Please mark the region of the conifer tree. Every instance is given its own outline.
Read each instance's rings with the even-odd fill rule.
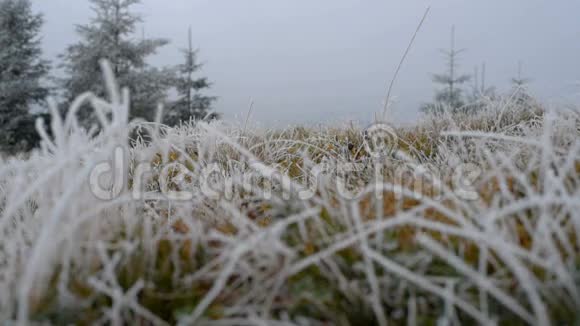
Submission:
[[[487,66],[484,61],[481,66],[481,77],[478,70],[477,66],[474,71],[473,80],[474,81],[473,86],[473,93],[479,97],[486,97],[491,98],[495,97],[496,92],[496,88],[492,86],[488,87],[486,82],[487,70]]]
[[[109,60],[119,83],[123,87],[128,87],[131,92],[131,118],[142,118],[151,121],[155,116],[157,104],[165,100],[166,92],[169,87],[172,76],[169,70],[156,68],[149,66],[145,59],[154,54],[158,49],[169,42],[164,39],[136,39],[135,35],[137,26],[142,20],[140,16],[132,11],[133,6],[140,3],[140,0],[90,0],[95,16],[87,25],[77,26],[77,32],[81,38],[79,42],[68,47],[63,57],[65,70],[68,76],[63,81],[67,99],[71,99],[83,92],[91,91],[100,96],[104,95],[103,81],[101,77],[99,61],[103,59]],[[92,122],[92,117],[88,110],[81,110],[80,116],[81,120]]]
[[[487,67],[485,61],[481,66],[481,74],[479,68],[477,67],[474,68],[473,80],[471,93],[467,94],[466,98],[467,104],[463,107],[464,111],[477,111],[482,109],[488,104],[490,100],[493,100],[497,99],[497,95],[496,88],[492,86],[487,87],[486,79]]]
[[[516,77],[512,78],[512,83],[514,87],[525,87],[530,83],[531,79],[523,77],[523,66],[521,61],[519,61],[518,64],[518,73]]]
[[[442,50],[447,62],[448,71],[444,73],[433,75],[433,81],[435,84],[442,85],[442,89],[437,90],[434,103],[425,105],[422,109],[423,111],[433,113],[441,113],[447,110],[456,111],[464,107],[465,103],[461,86],[466,83],[471,79],[471,76],[459,74],[457,73],[458,67],[458,61],[460,54],[466,50],[464,49],[456,49],[455,38],[455,28],[453,25],[451,33],[451,44],[449,50]]]
[[[528,90],[528,86],[531,81],[531,79],[523,77],[523,66],[521,60],[518,64],[518,71],[517,76],[511,79],[512,85],[512,92],[511,96],[514,102],[521,107],[525,109],[530,109],[537,104],[529,94]]]
[[[188,48],[182,51],[185,59],[184,62],[176,67],[177,75],[175,79],[174,84],[178,94],[178,98],[167,111],[165,117],[164,122],[169,125],[177,125],[183,121],[207,119],[213,119],[218,118],[218,115],[212,111],[211,105],[216,99],[215,97],[203,95],[201,91],[210,88],[211,84],[206,77],[195,77],[194,75],[201,69],[202,65],[198,63],[197,57],[198,51],[193,48],[191,28],[189,30]]]
[[[13,152],[19,150],[28,150],[38,140],[34,128],[22,128],[22,126],[33,126],[35,117],[30,111],[33,105],[41,104],[48,94],[48,89],[41,83],[49,70],[49,63],[41,58],[42,52],[38,35],[43,23],[42,15],[32,12],[30,0],[0,0],[0,151]]]

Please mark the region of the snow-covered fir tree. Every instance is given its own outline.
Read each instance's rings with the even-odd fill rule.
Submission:
[[[211,96],[203,95],[200,91],[209,89],[211,85],[206,77],[196,77],[195,75],[203,65],[198,63],[197,56],[198,51],[193,48],[192,41],[191,29],[189,29],[188,49],[182,50],[185,60],[184,62],[176,67],[176,75],[174,84],[178,94],[177,100],[172,103],[171,107],[167,110],[164,118],[164,122],[169,125],[177,125],[183,121],[207,119],[214,119],[219,117],[214,111],[213,113],[211,107],[216,98]]]
[[[529,78],[523,77],[523,65],[521,61],[518,64],[518,69],[517,76],[512,78],[511,81],[512,86],[511,91],[510,97],[512,101],[524,110],[531,110],[538,109],[539,105],[535,99],[530,95],[529,90],[529,84],[533,81]]]
[[[30,113],[31,106],[41,103],[48,94],[48,89],[41,83],[49,70],[49,63],[41,58],[42,53],[38,35],[43,23],[42,15],[33,13],[30,0],[0,0],[0,151],[13,152],[19,150],[27,150],[38,141],[34,128],[35,116]]]
[[[141,16],[132,11],[134,5],[138,4],[141,0],[90,0],[95,16],[88,24],[77,26],[77,32],[81,38],[79,42],[69,46],[62,57],[64,61],[63,66],[68,76],[63,81],[67,99],[71,99],[83,92],[91,91],[100,96],[104,95],[103,81],[101,77],[99,61],[103,59],[109,60],[119,83],[123,87],[128,87],[131,92],[131,118],[142,118],[151,121],[155,116],[156,108],[159,102],[165,101],[167,91],[171,84],[173,77],[170,70],[151,67],[145,60],[169,42],[165,39],[149,39],[136,35],[137,24],[142,21]],[[94,117],[86,110],[82,110],[79,114],[82,120],[92,123]]]
[[[444,87],[436,91],[434,103],[427,104],[422,107],[422,111],[435,114],[444,112],[445,110],[449,110],[453,112],[464,108],[466,103],[464,97],[463,90],[461,86],[466,83],[472,78],[468,75],[458,74],[458,60],[461,53],[464,52],[464,49],[456,49],[455,36],[455,28],[453,25],[451,35],[451,44],[449,50],[444,50],[442,51],[447,61],[447,65],[448,69],[445,73],[433,75],[433,82]]]
[[[466,102],[462,109],[465,112],[469,111],[470,112],[478,111],[484,109],[489,103],[491,101],[497,100],[498,96],[496,88],[493,86],[488,86],[486,82],[487,65],[484,61],[481,66],[481,71],[478,66],[474,68],[472,88],[470,92],[465,96]]]

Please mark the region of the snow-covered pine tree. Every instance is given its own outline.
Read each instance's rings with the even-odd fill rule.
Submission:
[[[492,86],[488,87],[486,83],[486,78],[487,66],[484,61],[481,66],[481,75],[479,68],[475,66],[472,80],[473,80],[471,92],[466,95],[465,97],[467,104],[463,107],[464,111],[471,111],[471,112],[480,110],[484,108],[488,105],[490,101],[497,99],[498,95],[497,96],[496,88]]]
[[[529,78],[523,77],[523,65],[520,60],[518,63],[518,71],[517,76],[511,79],[512,87],[510,96],[513,102],[525,110],[533,110],[538,108],[539,106],[535,100],[529,93],[529,85],[532,80]]]
[[[211,85],[206,77],[193,77],[203,65],[198,63],[197,56],[198,51],[193,49],[191,27],[188,34],[188,48],[183,50],[185,61],[176,67],[177,75],[174,82],[175,87],[178,93],[178,98],[166,112],[164,122],[169,125],[177,125],[183,121],[207,119],[214,119],[220,117],[213,111],[211,107],[216,98],[211,96],[207,96],[200,93],[202,90],[209,89]]]
[[[492,86],[487,86],[486,81],[487,69],[487,65],[484,61],[481,66],[481,75],[480,77],[479,70],[477,67],[474,70],[474,74],[472,79],[473,81],[472,98],[484,97],[487,98],[492,98],[496,97],[496,88]]]
[[[151,121],[155,116],[156,108],[159,102],[164,101],[173,76],[170,70],[151,67],[146,61],[148,57],[156,53],[157,49],[169,43],[166,39],[139,39],[135,37],[136,27],[142,20],[141,16],[131,11],[132,7],[140,2],[140,0],[90,0],[95,16],[88,24],[77,26],[77,33],[81,36],[81,41],[68,47],[62,58],[64,62],[63,67],[68,75],[63,81],[67,99],[71,99],[83,92],[91,91],[100,96],[104,95],[103,81],[101,77],[99,61],[105,59],[109,60],[119,83],[123,87],[128,87],[131,92],[131,118],[142,118]],[[94,122],[92,114],[87,110],[82,110],[79,114],[81,119],[89,124]]]
[[[518,72],[517,76],[511,79],[511,80],[513,87],[519,88],[526,87],[531,81],[531,79],[523,77],[523,65],[521,61],[519,61],[518,64]]]
[[[32,12],[30,0],[0,0],[0,151],[13,152],[19,150],[29,150],[37,140],[33,122],[36,117],[30,113],[31,106],[42,102],[48,94],[48,89],[42,84],[42,80],[49,71],[49,63],[41,58],[42,53],[38,35],[43,23],[42,15]],[[23,124],[32,128],[22,128]]]
[[[449,50],[441,50],[447,60],[448,71],[445,73],[433,75],[433,83],[445,86],[436,92],[435,97],[435,103],[431,103],[423,106],[422,109],[424,112],[435,113],[441,113],[446,110],[457,111],[465,106],[463,91],[460,86],[466,83],[472,78],[468,75],[458,75],[457,71],[458,67],[458,63],[457,62],[460,54],[466,50],[462,49],[456,49],[455,38],[455,26],[453,26],[451,33],[451,45]]]

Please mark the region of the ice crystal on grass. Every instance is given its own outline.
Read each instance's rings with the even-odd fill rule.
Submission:
[[[127,90],[119,90],[107,65],[103,63],[109,95],[107,101],[85,93],[74,102],[63,119],[55,110],[48,131],[41,121],[37,124],[43,147],[26,158],[4,159],[0,171],[0,313],[1,319],[22,322],[125,324],[133,321],[146,324],[255,325],[335,324],[339,325],[423,323],[483,323],[570,324],[577,321],[580,304],[580,186],[580,142],[578,113],[526,109],[502,99],[488,104],[478,115],[442,115],[412,128],[390,129],[389,150],[379,155],[370,154],[365,132],[357,127],[274,130],[240,128],[221,122],[194,122],[175,128],[128,120],[130,102]],[[92,106],[99,125],[88,131],[77,122],[76,110],[87,103]]]

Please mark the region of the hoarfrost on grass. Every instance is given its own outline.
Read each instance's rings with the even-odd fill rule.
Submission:
[[[26,158],[5,158],[0,169],[0,313],[3,320],[62,323],[87,322],[122,324],[127,321],[213,325],[228,324],[353,324],[364,322],[377,324],[436,321],[454,324],[473,320],[484,324],[521,321],[532,325],[577,321],[580,304],[579,262],[580,207],[580,145],[578,112],[526,111],[503,99],[485,104],[486,108],[475,115],[438,116],[414,128],[398,129],[394,152],[378,160],[365,151],[365,133],[356,127],[274,130],[240,128],[220,122],[188,124],[175,128],[128,120],[129,92],[119,89],[109,69],[103,64],[110,100],[99,99],[89,93],[79,96],[63,120],[52,106],[52,120],[48,129],[40,120],[36,126],[43,139],[42,148]],[[111,161],[119,149],[126,155],[128,173],[113,200],[97,200],[89,181],[96,165]],[[202,172],[211,164],[218,166],[215,182],[232,186],[228,197],[215,188],[216,197],[198,193],[189,200],[169,200],[161,196],[135,198],[135,188],[143,184],[147,194],[159,194],[163,185],[172,190],[201,187]],[[481,172],[473,186],[476,196],[467,199],[454,189],[453,171],[459,164],[474,164]],[[358,167],[349,179],[336,169],[320,173],[311,196],[302,200],[295,193],[309,188],[308,180],[315,165],[327,162],[348,163]],[[79,126],[75,113],[85,103],[92,105],[99,125],[88,131]],[[164,165],[177,164],[187,167],[187,176],[177,179],[175,173],[160,173]],[[142,180],[135,180],[136,162],[150,162],[153,170]],[[354,200],[339,195],[343,186],[359,193]],[[397,174],[399,166],[414,172],[401,179]],[[148,137],[131,139],[136,133]]]

